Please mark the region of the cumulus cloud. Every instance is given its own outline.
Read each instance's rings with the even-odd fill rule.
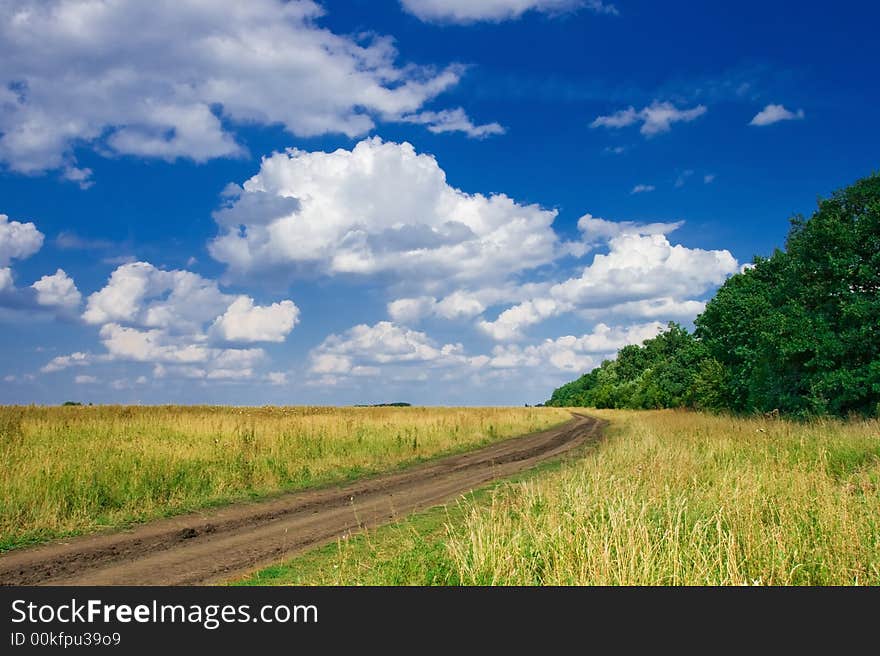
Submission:
[[[653,185],[647,184],[638,184],[633,187],[630,193],[635,194],[646,193],[654,191],[657,188]]]
[[[26,259],[41,249],[45,237],[32,222],[24,223],[17,221],[10,221],[8,216],[0,213],[0,267],[7,267],[13,259]]]
[[[667,299],[666,303],[677,304],[703,294],[739,270],[739,264],[729,251],[694,249],[671,243],[665,234],[674,224],[653,224],[642,229],[638,224],[627,224],[610,237],[608,254],[597,254],[590,265],[584,268],[581,275],[553,285],[545,296],[533,298],[505,310],[493,321],[480,321],[477,327],[498,341],[522,338],[524,329],[554,316],[579,309],[601,308],[623,306],[628,303]],[[591,217],[584,224],[585,228],[612,233],[611,228]]]
[[[263,307],[255,306],[253,299],[246,296],[240,296],[231,303],[224,314],[215,320],[213,327],[226,341],[243,342],[283,342],[298,322],[299,309],[292,301],[286,300]]]
[[[495,291],[487,289],[476,292],[461,290],[456,291],[439,300],[435,297],[427,296],[397,299],[389,303],[387,307],[389,316],[396,321],[407,323],[415,321],[428,316],[433,316],[451,320],[453,319],[472,318],[479,315],[485,310],[488,299],[496,296]],[[504,293],[503,298],[508,297]]]
[[[13,170],[28,174],[58,168],[63,177],[87,188],[91,184],[91,170],[75,165],[74,148],[87,146],[102,154],[202,161],[240,155],[245,151],[232,131],[237,124],[280,125],[290,133],[305,137],[334,133],[355,137],[373,129],[376,120],[394,120],[417,114],[433,98],[458,82],[464,68],[454,65],[441,69],[399,63],[392,39],[380,36],[341,36],[319,25],[324,8],[313,0],[252,0],[244,3],[231,0],[161,0],[146,4],[133,0],[98,2],[87,0],[9,0],[0,8],[0,161]]]
[[[567,335],[530,345],[498,344],[487,355],[468,355],[460,344],[439,344],[425,334],[391,322],[355,326],[344,334],[331,336],[310,354],[310,383],[319,386],[359,386],[365,390],[376,384],[371,379],[380,375],[383,385],[402,383],[410,384],[426,381],[480,385],[519,380],[521,385],[541,381],[539,386],[557,385],[565,378],[588,370],[614,355],[624,345],[639,343],[659,333],[664,328],[664,323],[654,321],[620,326],[610,326],[600,322],[588,333],[579,336]]]
[[[249,379],[256,375],[256,368],[268,358],[263,348],[231,348],[223,342],[283,342],[298,321],[299,309],[291,300],[284,300],[261,307],[249,296],[228,294],[221,291],[217,282],[185,270],[162,270],[147,262],[137,262],[119,266],[111,275],[106,285],[89,296],[82,317],[86,323],[100,326],[99,337],[106,350],[105,360],[153,363],[155,377],[174,376],[199,379]]]
[[[598,0],[417,0],[400,0],[403,8],[423,21],[430,22],[469,23],[480,21],[498,22],[517,18],[529,11],[548,13],[556,13],[584,8],[596,13],[617,15],[619,12],[615,5]]]
[[[82,297],[74,282],[63,269],[58,268],[55,274],[43,276],[31,286],[36,292],[36,301],[39,305],[52,307],[63,310],[74,310],[80,306]]]
[[[445,173],[431,155],[418,154],[410,143],[384,142],[377,137],[359,142],[352,150],[341,149],[328,153],[293,149],[264,158],[259,172],[240,187],[228,188],[223,207],[213,214],[221,233],[208,246],[213,257],[229,266],[233,274],[273,267],[295,272],[307,267],[325,274],[367,275],[385,273],[402,282],[431,281],[437,286],[504,280],[510,275],[554,261],[561,246],[552,225],[557,213],[534,205],[523,205],[503,194],[468,193],[448,185]],[[258,209],[249,215],[239,209],[245,204]],[[293,199],[284,208],[272,199]]]
[[[76,375],[73,381],[77,384],[94,384],[98,382],[98,380],[95,376],[87,375]]]
[[[90,353],[82,352],[75,352],[68,355],[58,356],[54,358],[48,363],[41,368],[41,372],[46,373],[50,373],[59,371],[76,366],[86,366],[90,364],[94,361],[94,357]]]
[[[579,218],[577,226],[582,235],[583,239],[592,245],[601,240],[607,240],[625,234],[652,235],[666,235],[676,230],[683,225],[683,221],[671,222],[657,222],[648,224],[629,221],[612,221],[596,217],[588,213]]]
[[[310,353],[310,372],[318,384],[335,384],[346,378],[375,376],[390,369],[393,375],[400,377],[421,375],[426,367],[438,368],[455,366],[469,368],[482,366],[488,359],[484,357],[471,358],[467,356],[461,343],[440,345],[423,333],[392,322],[382,321],[371,326],[364,324],[357,325],[340,335],[331,335]]]
[[[0,268],[0,294],[14,290],[14,283],[11,268],[7,267]]]
[[[698,105],[689,109],[679,109],[669,102],[655,101],[651,104],[638,111],[632,106],[609,115],[597,117],[591,124],[592,128],[602,127],[615,129],[629,126],[641,122],[640,134],[649,137],[669,131],[673,123],[682,122],[690,122],[706,113],[707,109],[704,105]]]
[[[704,310],[706,305],[705,301],[693,300],[680,300],[670,297],[662,297],[644,300],[631,301],[601,308],[593,308],[582,310],[579,314],[585,318],[592,320],[598,320],[611,318],[640,319],[656,319],[667,322],[671,321],[688,322],[692,321]]]
[[[9,220],[7,215],[0,214],[0,306],[17,311],[32,311],[44,312],[50,310],[61,315],[65,315],[78,308],[82,297],[73,280],[63,269],[58,268],[54,274],[45,275],[28,287],[20,289],[16,287],[12,268],[8,266],[13,259],[26,259],[40,250],[44,241],[44,236],[32,222],[25,223]]]
[[[206,321],[213,320],[227,308],[235,297],[220,292],[217,282],[188,271],[159,269],[147,262],[136,262],[120,266],[114,271],[105,287],[89,296],[83,318],[89,324],[104,324],[112,322],[131,323],[146,327],[172,329],[176,331],[198,331]]]
[[[803,109],[798,109],[795,113],[787,109],[782,105],[776,104],[768,104],[752,118],[749,125],[754,126],[767,126],[781,121],[794,120],[799,120],[805,118],[805,113]]]
[[[521,368],[540,368],[549,366],[572,374],[584,372],[600,364],[602,360],[612,356],[618,349],[630,344],[638,344],[657,335],[665,327],[660,321],[629,326],[610,327],[603,323],[598,323],[591,332],[578,337],[571,335],[564,336],[554,339],[547,339],[537,344],[523,347],[514,344],[496,345],[487,366],[498,369]]]

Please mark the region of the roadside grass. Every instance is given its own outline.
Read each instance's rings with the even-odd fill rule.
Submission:
[[[111,528],[231,502],[361,478],[444,455],[473,449],[497,440],[558,425],[571,417],[565,410],[546,408],[388,408],[276,407],[253,408],[172,406],[16,407],[0,407],[0,552],[57,538]]]
[[[566,459],[548,462],[504,480],[492,483],[458,497],[455,501],[424,510],[394,523],[355,533],[304,553],[288,561],[268,567],[245,577],[228,582],[232,586],[330,585],[460,585],[453,562],[445,545],[445,539],[451,526],[461,523],[470,509],[491,502],[492,496],[503,487],[518,483],[567,466],[569,455]]]
[[[680,411],[590,411],[611,421],[607,440],[579,460],[492,487],[400,523],[343,540],[251,577],[246,584],[348,584],[583,585],[880,585],[880,422],[823,420],[805,423],[759,418],[736,418]]]

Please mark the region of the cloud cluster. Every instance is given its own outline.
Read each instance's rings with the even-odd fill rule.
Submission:
[[[516,344],[495,345],[488,366],[499,369],[538,369],[549,366],[569,374],[584,372],[600,364],[602,360],[612,356],[622,347],[631,344],[638,344],[657,335],[665,327],[660,321],[621,327],[611,327],[603,323],[598,323],[591,332],[578,337],[571,335],[545,340],[540,343],[523,347]]]
[[[42,369],[45,374],[75,365],[120,361],[153,364],[155,377],[173,376],[209,379],[241,379],[254,377],[256,367],[267,358],[263,348],[245,348],[240,344],[284,341],[299,320],[299,309],[291,300],[285,300],[266,306],[258,306],[250,296],[223,293],[215,281],[186,270],[162,270],[147,262],[136,262],[120,266],[113,271],[106,285],[88,297],[82,318],[85,323],[99,327],[99,337],[107,352],[99,356],[80,353],[56,357]],[[54,288],[63,287],[56,279]]]
[[[614,326],[598,323],[591,332],[578,336],[568,335],[531,345],[505,344],[496,345],[488,355],[468,355],[461,344],[438,344],[424,333],[392,322],[380,322],[374,325],[358,325],[340,335],[332,335],[311,352],[309,373],[311,384],[330,386],[343,384],[369,386],[371,379],[381,375],[383,383],[430,381],[440,382],[459,381],[475,384],[501,379],[529,380],[538,378],[558,382],[561,378],[590,369],[613,355],[625,345],[639,343],[659,333],[665,324],[656,321],[626,326]]]
[[[69,310],[76,310],[80,305],[83,297],[71,277],[67,275],[64,270],[59,268],[54,274],[42,277],[31,286],[36,291],[36,301],[39,305]]]
[[[689,109],[680,109],[669,102],[655,101],[650,105],[638,110],[631,106],[608,115],[599,116],[589,125],[593,128],[602,127],[616,129],[630,126],[637,123],[641,123],[640,133],[648,138],[669,131],[674,123],[683,122],[690,122],[705,114],[708,109],[702,104]]]
[[[472,23],[479,21],[498,22],[517,18],[529,11],[552,13],[571,11],[584,8],[596,13],[617,15],[619,13],[615,5],[597,0],[422,0],[399,0],[405,10],[426,22]]]
[[[294,272],[309,268],[328,275],[346,274],[363,276],[384,273],[399,281],[431,281],[439,287],[475,281],[503,280],[512,275],[554,261],[561,245],[552,225],[557,213],[534,205],[523,205],[503,194],[473,194],[451,187],[434,157],[417,153],[410,143],[384,142],[377,137],[361,141],[351,150],[340,149],[333,152],[309,152],[293,149],[264,158],[258,173],[238,188],[227,190],[225,206],[213,214],[221,233],[209,244],[212,257],[228,265],[232,273],[246,273],[268,267]]]
[[[739,270],[739,264],[729,251],[694,249],[671,243],[666,235],[681,224],[616,224],[587,215],[578,223],[587,238],[597,235],[608,236],[608,254],[596,254],[592,263],[585,267],[580,275],[555,284],[543,296],[532,298],[501,312],[494,321],[479,321],[480,330],[499,341],[522,338],[525,328],[555,316],[580,309],[608,308],[632,316],[656,316],[664,308],[698,308],[700,303],[692,298],[701,295]]]
[[[32,222],[24,223],[16,221],[10,221],[8,216],[0,213],[0,268],[8,267],[13,259],[26,259],[41,249],[45,237]]]
[[[447,367],[478,367],[486,362],[486,357],[474,359],[465,355],[461,343],[438,345],[423,332],[413,330],[392,322],[382,321],[374,325],[358,324],[341,335],[331,335],[310,353],[310,372],[319,384],[335,384],[350,377],[377,376],[380,372],[379,366],[395,368],[394,374],[400,377],[410,376],[417,378],[426,375],[426,368]]]
[[[91,171],[76,165],[73,150],[84,145],[106,154],[121,154],[169,160],[188,158],[197,161],[241,155],[245,150],[231,130],[241,124],[278,125],[299,137],[338,133],[353,137],[367,132],[379,121],[418,116],[426,103],[459,81],[463,68],[454,64],[442,70],[399,63],[391,38],[376,36],[342,37],[317,24],[325,10],[314,0],[213,0],[159,0],[145,4],[136,0],[11,0],[0,5],[0,162],[23,174],[58,169],[64,177],[87,188]],[[495,126],[474,126],[460,109],[452,114],[423,115],[419,121],[438,131],[462,129],[467,133],[495,133]]]
[[[50,310],[63,316],[75,312],[81,304],[81,295],[74,282],[63,269],[58,268],[54,274],[41,277],[28,288],[21,289],[16,287],[12,268],[9,266],[13,259],[21,260],[30,257],[40,250],[44,242],[44,236],[32,222],[24,223],[9,220],[8,215],[0,214],[0,307],[12,308],[16,310]]]

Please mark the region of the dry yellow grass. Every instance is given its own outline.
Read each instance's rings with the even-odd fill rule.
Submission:
[[[412,461],[479,446],[490,441],[549,427],[570,418],[564,410],[536,408],[360,408],[282,407],[248,408],[216,407],[2,407],[0,415],[0,550],[68,534],[92,531],[238,499],[302,488],[390,469]]]
[[[450,524],[446,531],[448,579],[466,584],[787,585],[880,584],[880,421],[791,423],[783,420],[739,419],[676,411],[595,411],[612,421],[608,442],[579,462],[559,471],[499,489],[489,500],[466,509],[463,521]]]

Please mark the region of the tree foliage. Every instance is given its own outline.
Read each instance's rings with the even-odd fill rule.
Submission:
[[[750,267],[727,280],[697,319],[694,335],[674,323],[654,339],[621,349],[616,358],[555,391],[548,404],[605,407],[649,408],[686,406],[748,413],[775,411],[799,416],[877,414],[880,409],[880,175],[874,174],[819,202],[817,211],[808,219],[794,217],[785,247],[766,258],[756,257]]]

